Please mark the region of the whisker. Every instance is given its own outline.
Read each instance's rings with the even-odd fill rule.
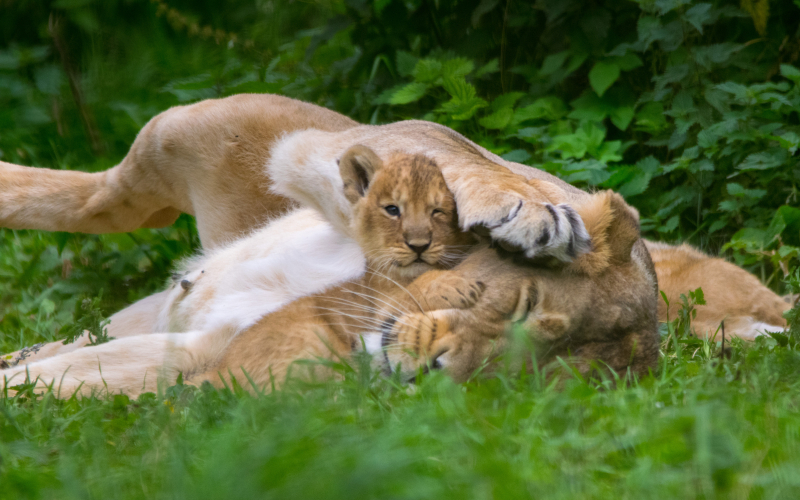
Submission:
[[[349,292],[359,296],[366,297],[372,300],[378,301],[393,309],[402,315],[410,314],[411,311],[406,310],[403,304],[384,292],[360,283],[355,284],[375,293],[382,295],[396,304],[396,306],[380,298],[350,290]]]
[[[384,274],[380,275],[385,279],[393,283],[402,290],[412,299],[419,309],[421,313],[425,312],[420,304],[411,292],[405,287],[390,277]]]

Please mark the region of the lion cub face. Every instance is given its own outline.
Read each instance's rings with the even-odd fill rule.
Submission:
[[[412,279],[429,270],[452,267],[464,256],[469,246],[474,243],[472,236],[459,230],[455,202],[436,163],[423,155],[395,154],[384,163],[372,150],[363,146],[355,146],[347,151],[340,161],[340,171],[345,187],[345,195],[353,205],[353,217],[351,226],[372,270],[395,278]]]

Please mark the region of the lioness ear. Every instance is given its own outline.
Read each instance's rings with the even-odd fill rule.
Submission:
[[[583,255],[576,260],[575,264],[588,274],[595,274],[602,271],[612,264],[630,262],[633,245],[640,239],[639,218],[638,212],[624,201],[622,196],[609,190],[592,195],[589,201],[576,207],[577,211],[583,220],[587,231],[591,238],[593,249],[590,253]]]
[[[382,162],[372,149],[362,145],[355,145],[347,150],[339,161],[340,174],[344,184],[344,190],[346,198],[352,203],[357,202],[363,196],[376,172],[382,167]]]

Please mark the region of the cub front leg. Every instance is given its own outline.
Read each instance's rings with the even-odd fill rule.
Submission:
[[[468,279],[454,271],[431,271],[416,280],[409,288],[411,296],[415,297],[421,308],[424,312],[442,309],[467,309],[473,307],[480,299],[487,286],[482,281]]]

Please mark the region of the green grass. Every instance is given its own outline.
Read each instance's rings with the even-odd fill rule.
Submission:
[[[789,207],[777,218],[778,205],[797,205],[796,170],[797,82],[785,91],[760,84],[789,85],[777,68],[796,59],[797,8],[790,2],[770,2],[769,27],[763,35],[755,32],[753,15],[740,15],[735,0],[719,2],[727,14],[705,16],[707,2],[596,2],[590,11],[577,2],[488,2],[478,1],[284,2],[237,0],[221,11],[216,2],[163,1],[189,20],[256,41],[251,49],[193,35],[158,13],[158,2],[56,2],[6,2],[0,33],[0,160],[30,165],[100,171],[120,161],[146,120],[170,106],[244,91],[275,92],[322,104],[365,122],[415,118],[434,119],[458,129],[488,148],[546,168],[581,186],[619,188],[641,212],[648,238],[694,242],[715,255],[728,242],[727,256],[767,277],[782,274],[779,264],[798,265],[797,221]],[[176,386],[159,395],[56,399],[52,394],[0,396],[0,498],[499,498],[797,498],[800,492],[800,333],[731,347],[730,357],[719,358],[720,346],[686,336],[687,313],[666,333],[657,374],[628,385],[571,379],[549,386],[536,376],[505,372],[459,385],[434,372],[412,388],[356,368],[342,367],[342,380],[313,384],[293,383],[277,393],[255,397],[244,391]],[[198,248],[194,221],[185,215],[171,228],[99,236],[0,229],[0,352],[64,337],[80,317],[80,303],[103,292],[100,307],[107,315],[163,287],[174,262]],[[423,75],[413,70],[419,61],[432,62],[459,55],[475,66],[468,82],[489,105],[466,122],[442,111],[453,96],[434,85],[417,103],[390,105],[387,92]],[[589,74],[616,47],[638,36],[660,39],[634,50],[644,64],[624,72],[598,102]],[[62,21],[63,37],[106,152],[94,153],[48,26],[54,14]],[[777,151],[779,144],[793,156],[778,168],[739,169],[738,162],[755,151]],[[545,115],[502,129],[503,112],[519,111],[548,102]],[[593,142],[585,157],[575,159],[547,147],[552,140]],[[744,88],[747,105],[719,92],[716,85],[730,81],[757,86]],[[710,123],[738,119],[724,143],[708,135]],[[673,69],[689,64],[692,74],[676,82]],[[639,23],[658,18],[659,29],[639,30]],[[636,114],[621,126],[617,110]],[[714,172],[701,160],[713,157]]]
[[[296,382],[273,394],[254,396],[236,386],[231,390],[175,385],[160,395],[146,394],[133,401],[119,394],[57,400],[51,393],[36,397],[28,391],[0,400],[0,498],[513,498],[525,496],[556,498],[793,498],[800,492],[800,351],[767,338],[751,346],[735,343],[728,357],[718,357],[719,345],[683,338],[678,351],[666,347],[658,373],[627,385],[570,378],[548,384],[536,375],[501,374],[458,385],[439,373],[426,376],[413,388],[372,374],[358,362],[339,368],[344,379],[313,384]]]

